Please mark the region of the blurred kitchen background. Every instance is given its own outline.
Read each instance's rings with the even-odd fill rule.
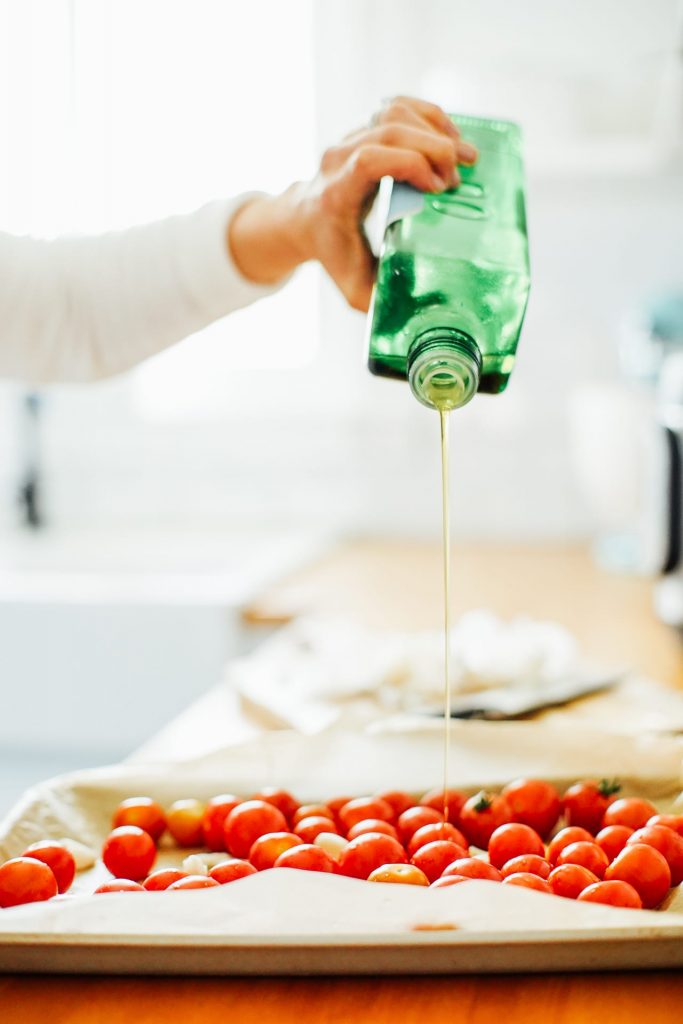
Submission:
[[[674,0],[578,0],[567,6],[532,0],[250,0],[0,0],[0,228],[39,236],[99,232],[192,209],[213,198],[252,189],[275,190],[315,172],[317,156],[397,92],[427,97],[452,110],[518,119],[525,131],[533,294],[509,392],[475,400],[452,423],[453,530],[459,539],[588,541],[615,570],[644,571],[657,561],[660,539],[639,540],[653,500],[648,476],[665,456],[652,436],[659,366],[652,314],[683,290],[683,80],[681,5]],[[375,535],[437,538],[441,524],[437,419],[411,398],[407,386],[370,377],[363,362],[364,317],[349,310],[316,268],[306,268],[279,294],[220,323],[123,377],[91,386],[30,390],[16,382],[0,384],[0,808],[28,782],[58,770],[121,758],[219,678],[224,659],[253,643],[239,623],[239,608],[257,589],[341,537]]]

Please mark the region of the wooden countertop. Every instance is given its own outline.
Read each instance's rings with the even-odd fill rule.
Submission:
[[[4,1024],[20,1024],[49,1018],[55,1024],[138,1024],[171,1019],[190,1024],[229,1020],[234,1024],[288,1024],[304,1020],[350,1024],[421,1024],[456,1020],[473,1024],[487,1024],[501,1016],[510,1024],[627,1024],[647,1018],[653,1022],[672,1020],[683,999],[683,973],[671,971],[641,974],[615,973],[455,977],[291,978],[275,979],[40,977],[0,976],[0,1018]],[[683,664],[679,638],[655,619],[650,605],[650,584],[643,580],[605,575],[594,568],[585,550],[575,547],[485,546],[458,548],[454,554],[454,610],[486,606],[505,616],[522,613],[561,621],[577,635],[584,652],[601,660],[625,664],[673,686],[683,687]],[[255,626],[276,624],[304,611],[351,612],[371,625],[415,628],[434,626],[441,622],[440,562],[437,545],[384,542],[357,542],[335,551],[266,593],[246,610],[244,618]]]

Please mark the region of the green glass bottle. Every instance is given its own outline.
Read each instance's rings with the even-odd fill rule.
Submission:
[[[384,193],[385,213],[379,215],[386,226],[379,252],[378,272],[369,320],[368,363],[371,373],[408,380],[417,399],[431,408],[452,409],[464,405],[476,392],[499,393],[506,387],[512,368],[529,292],[529,273],[520,131],[512,122],[452,115],[464,138],[478,147],[479,157],[473,168],[460,167],[461,185],[442,194],[423,194],[387,179]]]

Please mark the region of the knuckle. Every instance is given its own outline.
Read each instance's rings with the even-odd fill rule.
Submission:
[[[335,168],[339,162],[339,148],[336,146],[331,146],[324,151],[321,158],[320,164],[323,171],[329,171]]]
[[[384,123],[380,130],[379,137],[382,144],[389,146],[396,146],[401,140],[401,129],[394,123]]]

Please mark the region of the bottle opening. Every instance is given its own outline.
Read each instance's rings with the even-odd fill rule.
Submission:
[[[456,330],[440,329],[429,331],[417,338],[409,355],[408,377],[411,389],[416,398],[427,407],[446,411],[461,407],[469,402],[478,389],[481,365],[481,356],[477,345],[471,337]]]

